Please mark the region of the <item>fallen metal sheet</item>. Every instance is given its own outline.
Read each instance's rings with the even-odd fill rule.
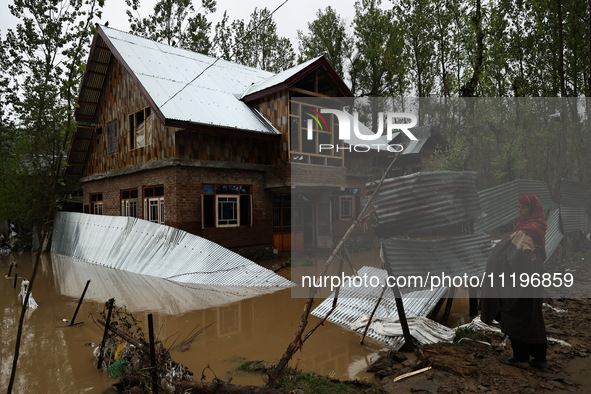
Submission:
[[[326,320],[339,325],[348,328],[362,316],[371,314],[382,291],[382,287],[340,287],[337,307]],[[448,288],[438,288],[432,291],[427,290],[403,294],[402,299],[407,318],[415,316],[427,316],[441,298],[446,294]],[[384,296],[373,318],[397,318],[398,314],[394,297],[389,290]],[[399,349],[403,344],[403,338],[387,336],[376,332],[370,328],[367,333],[367,337],[387,344],[395,349]],[[324,318],[332,308],[335,292],[310,313],[318,318]],[[380,283],[384,283],[388,274],[385,270],[371,267],[364,266],[358,272],[360,276],[375,276],[380,278]],[[364,328],[359,328],[357,332],[363,333]]]
[[[407,322],[411,336],[421,345],[433,344],[443,342],[452,342],[455,336],[455,329],[447,327],[433,320],[420,316],[415,316],[407,319]],[[398,318],[392,318],[374,317],[369,327],[378,334],[391,337],[403,337],[403,330]],[[351,330],[359,330],[363,331],[367,325],[370,316],[366,315],[361,317],[350,326]]]
[[[589,231],[589,221],[588,212],[591,207],[590,204],[589,188],[582,184],[566,180],[562,180],[560,186],[560,211],[562,227],[562,231],[565,233],[579,231]]]
[[[293,286],[292,282],[257,264],[213,242],[181,230],[135,218],[117,216],[95,215],[65,212],[60,212],[55,216],[51,252],[69,256],[91,263],[136,273],[188,283],[233,286],[256,287],[284,287]]]
[[[388,264],[391,275],[408,277],[417,275],[424,278],[435,275],[440,277],[444,274],[448,276],[481,275],[485,270],[487,259],[492,245],[489,234],[478,233],[465,236],[432,240],[414,240],[391,238],[382,241],[383,254]],[[402,289],[400,291],[419,290],[418,288]]]
[[[480,203],[475,186],[476,172],[439,171],[437,172],[421,172],[405,176],[387,179],[383,183],[373,202],[379,225],[377,232],[389,236],[425,232],[434,229],[473,220],[480,216]],[[378,184],[373,182],[366,185],[370,195]]]
[[[200,285],[184,284],[147,275],[143,275],[87,263],[83,261],[67,256],[51,254],[54,281],[61,294],[76,300],[80,298],[87,281],[91,280],[84,300],[102,303],[113,297],[119,306],[124,306],[131,312],[153,312],[171,315],[182,314],[187,312],[221,306],[244,299],[270,293],[280,288]]]

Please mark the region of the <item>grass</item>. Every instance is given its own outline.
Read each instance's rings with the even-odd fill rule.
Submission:
[[[301,390],[305,393],[324,394],[351,393],[367,392],[368,389],[378,389],[373,384],[356,380],[354,381],[343,381],[326,376],[322,376],[312,373],[305,373],[291,368],[287,368],[282,376],[272,388],[278,389],[291,390]],[[255,360],[253,361],[246,361],[235,370],[245,373],[267,373],[274,365],[261,360]]]

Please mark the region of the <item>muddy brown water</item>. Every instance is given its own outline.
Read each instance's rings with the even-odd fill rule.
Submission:
[[[232,382],[239,384],[263,384],[262,376],[237,374],[234,369],[247,360],[278,361],[295,333],[304,304],[304,299],[292,298],[290,289],[216,305],[215,293],[209,293],[205,309],[199,309],[200,305],[193,305],[187,289],[168,291],[144,278],[131,278],[128,273],[92,266],[93,271],[78,271],[68,268],[69,263],[48,254],[43,254],[32,294],[40,308],[28,311],[22,339],[14,393],[101,393],[108,389],[115,381],[97,368],[90,343],[100,344],[103,329],[94,323],[108,298],[114,296],[116,305],[123,305],[145,324],[144,331],[147,332],[147,313],[153,313],[155,329],[158,339],[167,339],[167,344],[182,340],[196,327],[211,326],[195,339],[186,351],[172,351],[172,358],[188,367],[198,378],[204,369],[207,380],[211,381],[216,376],[225,380],[233,376]],[[307,342],[302,352],[298,352],[290,365],[302,370],[344,379],[360,379],[371,380],[372,376],[364,371],[384,346],[370,339],[361,347],[359,334],[327,322]],[[20,276],[30,277],[34,260],[33,255],[25,253],[21,255],[0,256],[0,388],[6,390],[11,372],[18,323],[21,311],[17,298],[22,280],[13,288],[15,271]],[[61,319],[71,319],[87,279],[91,280],[88,292],[75,320],[83,324],[71,327]],[[11,261],[17,264],[10,277],[6,279]],[[310,316],[310,328],[320,320]]]

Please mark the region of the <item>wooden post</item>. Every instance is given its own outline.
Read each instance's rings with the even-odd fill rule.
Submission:
[[[471,285],[469,288],[469,316],[474,317],[478,315],[478,301],[476,288],[473,288]]]
[[[444,313],[442,317],[441,324],[446,324],[449,318],[453,301],[455,294],[456,289],[455,287],[451,287],[449,292],[445,309]]]
[[[7,277],[10,277],[14,264],[14,262],[11,262],[8,274],[7,273]]]
[[[18,273],[15,272],[15,277],[14,281],[13,288],[16,288],[17,281],[18,277]]]
[[[384,284],[384,286],[379,297],[373,310],[370,316],[367,324],[364,330],[364,331],[360,344],[363,345],[364,341],[365,338],[370,325],[374,315],[378,308],[383,298],[383,296],[387,288],[387,284]]]
[[[100,348],[99,357],[97,365],[97,369],[101,369],[103,360],[104,354],[104,348],[105,344],[108,334],[110,323],[112,310],[114,302],[114,298],[111,298],[108,302],[108,310],[107,319],[105,324],[105,328]]]
[[[156,365],[155,342],[154,339],[153,318],[153,314],[148,314],[148,324],[149,336],[150,356],[151,364],[152,386],[152,392],[157,394],[158,390],[157,374]]]
[[[85,287],[79,300],[78,304],[71,321],[69,325],[69,326],[73,326],[75,324],[75,320],[80,307],[83,300],[86,292],[88,288],[90,281],[89,279],[86,283]]]
[[[405,344],[404,342],[403,348],[408,351],[412,351],[413,349],[412,338],[406,317],[401,293],[396,283],[391,287],[395,300],[399,319],[403,333]],[[383,265],[387,272],[390,277],[396,276],[391,272],[391,266],[387,258],[386,254],[382,250],[381,254],[383,261]]]

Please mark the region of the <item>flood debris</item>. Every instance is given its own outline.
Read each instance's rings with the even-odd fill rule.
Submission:
[[[103,346],[96,346],[93,353],[97,361],[101,363],[101,369],[115,379],[120,380],[112,385],[118,392],[133,393],[155,392],[164,393],[211,392],[245,393],[282,393],[287,391],[266,388],[255,386],[243,386],[231,384],[215,377],[212,382],[206,382],[204,373],[201,374],[201,382],[193,379],[193,373],[185,366],[174,361],[170,354],[171,349],[176,347],[189,348],[190,343],[209,326],[200,329],[195,328],[178,344],[174,343],[167,347],[166,340],[162,341],[145,334],[142,328],[143,322],[139,320],[124,308],[114,307],[110,299],[105,305],[105,309],[95,321],[102,328],[108,327]],[[156,330],[150,330],[149,334]]]
[[[26,297],[26,295],[30,285],[29,281],[23,278],[22,282],[21,283],[21,289],[19,294],[18,295],[18,299],[20,303],[24,305]],[[28,302],[28,306],[27,307],[32,310],[38,308],[39,306],[35,300],[34,299],[31,292],[29,296]]]

